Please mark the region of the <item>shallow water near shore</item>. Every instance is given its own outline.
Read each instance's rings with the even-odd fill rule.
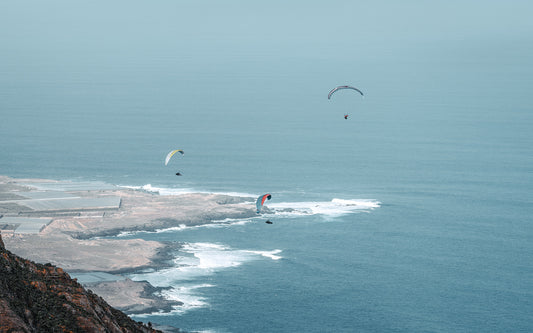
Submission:
[[[401,21],[416,6],[399,7],[397,16],[371,22],[386,10],[344,3],[344,13],[322,5],[285,5],[275,2],[256,10],[248,6],[225,7],[209,2],[216,10],[205,12],[201,6],[163,1],[157,6],[129,2],[127,14],[115,5],[87,5],[81,10],[59,0],[53,12],[35,2],[34,12],[19,4],[0,5],[18,14],[0,20],[2,40],[8,47],[0,49],[0,173],[12,177],[100,182],[140,188],[166,195],[202,191],[254,197],[264,193],[273,194],[265,214],[248,220],[222,221],[220,225],[127,234],[118,237],[181,242],[185,245],[171,269],[131,274],[132,279],[147,279],[154,285],[170,287],[164,296],[184,301],[186,306],[169,313],[134,316],[140,320],[174,326],[189,331],[230,332],[485,332],[532,331],[533,244],[533,201],[533,106],[530,89],[533,85],[533,46],[530,19],[519,19],[531,10],[513,10],[518,19],[508,20],[504,30],[487,18],[480,27],[467,20],[448,20],[454,24],[436,32],[431,9],[416,17],[420,26]],[[328,90],[340,84],[352,84],[365,92],[364,100],[345,93],[328,101]],[[185,150],[165,167],[164,158],[171,149]],[[438,3],[441,15],[455,15],[457,8]],[[255,17],[260,27],[243,23],[235,17]],[[280,20],[267,19],[258,12],[272,13],[285,13]],[[76,20],[76,31],[63,28]],[[499,13],[494,3],[487,13]],[[294,28],[294,17],[304,20]],[[270,27],[273,21],[280,25],[279,30]],[[252,27],[244,32],[239,23]]]

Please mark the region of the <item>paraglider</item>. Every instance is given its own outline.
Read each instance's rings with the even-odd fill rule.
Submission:
[[[182,155],[184,155],[184,151],[180,149],[176,149],[178,150],[173,150],[167,154],[167,155],[165,159],[165,166],[167,166],[169,162],[174,155],[179,152]],[[182,175],[179,171],[174,175],[178,176],[182,176]]]
[[[174,155],[179,152],[182,156],[184,153],[184,151],[179,149],[178,150],[174,150],[168,153],[165,160],[165,166],[168,165],[169,162]]]
[[[257,210],[256,212],[259,214],[260,213],[264,203],[266,200],[270,200],[271,199],[271,195],[269,194],[266,194],[259,196],[256,202],[256,206]]]
[[[328,95],[328,99],[331,99],[331,96],[336,92],[339,90],[348,89],[354,90],[360,93],[362,97],[363,96],[364,96],[363,92],[360,90],[354,87],[346,85],[342,85],[344,86],[339,86],[331,90]]]
[[[364,97],[364,95],[362,91],[357,88],[351,86],[345,85],[341,86],[339,86],[331,90],[328,95],[328,100],[331,99],[332,95],[338,91],[340,90],[347,89],[353,90],[359,93]],[[349,114],[344,114],[344,119],[348,119]]]

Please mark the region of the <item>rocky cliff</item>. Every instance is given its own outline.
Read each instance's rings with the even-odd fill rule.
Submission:
[[[6,250],[0,235],[0,332],[159,332],[141,323],[134,321],[122,312],[111,307],[100,297],[90,291],[84,289],[80,284],[61,269],[50,264],[42,265],[19,257]]]

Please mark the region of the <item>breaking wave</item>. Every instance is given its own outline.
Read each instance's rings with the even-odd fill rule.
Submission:
[[[185,243],[181,249],[183,253],[174,259],[173,267],[156,271],[149,271],[131,274],[128,277],[135,281],[147,281],[154,286],[168,288],[160,292],[161,296],[171,300],[181,301],[183,305],[175,307],[171,313],[183,313],[192,309],[208,307],[209,304],[203,293],[203,289],[216,286],[209,283],[194,283],[227,268],[236,267],[250,261],[267,259],[276,260],[282,259],[281,250],[277,249],[269,251],[259,250],[244,250],[234,249],[224,245],[215,243]],[[154,313],[160,315],[167,315],[170,313]]]
[[[267,208],[275,214],[288,215],[296,216],[301,215],[307,216],[310,215],[322,215],[330,217],[334,217],[361,212],[367,212],[376,208],[379,208],[381,204],[379,201],[371,199],[348,199],[350,200],[334,198],[330,201],[305,202],[291,202],[269,203]]]

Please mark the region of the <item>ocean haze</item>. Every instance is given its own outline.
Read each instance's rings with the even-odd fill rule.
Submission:
[[[162,189],[160,193],[173,194],[190,191],[272,194],[267,215],[218,227],[190,228],[123,236],[185,242],[193,278],[177,266],[168,271],[132,274],[172,288],[168,297],[186,298],[187,310],[141,318],[186,329],[221,332],[324,331],[338,332],[367,331],[419,332],[478,331],[531,331],[532,258],[533,118],[530,89],[533,85],[533,3],[526,1],[412,1],[267,2],[225,1],[88,1],[2,1],[0,10],[0,173],[11,177],[95,181]],[[329,90],[345,83],[360,88],[365,98],[344,90],[327,100]],[[165,154],[176,148],[186,153],[164,167]],[[374,208],[364,209],[363,201],[377,204]]]

